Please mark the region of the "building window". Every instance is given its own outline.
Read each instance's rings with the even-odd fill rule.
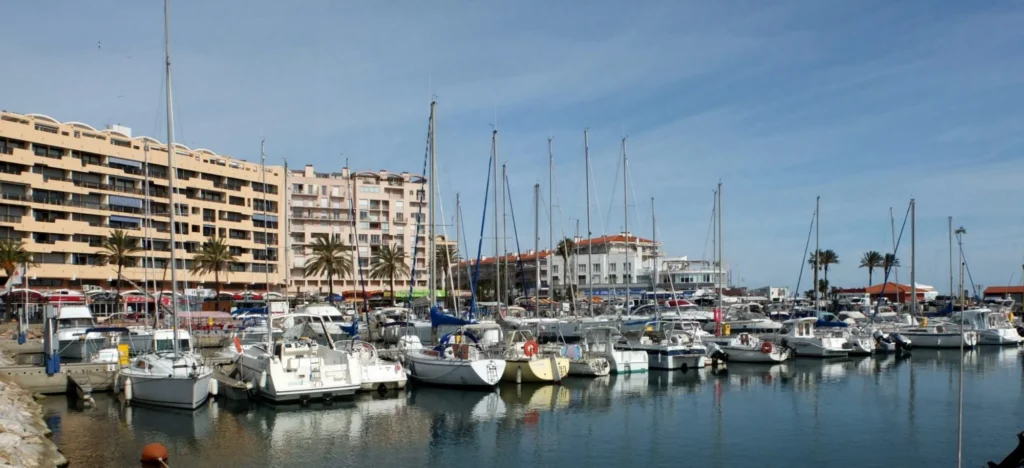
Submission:
[[[557,265],[553,265],[552,268],[552,273],[554,274],[558,274],[559,272],[559,266]]]
[[[601,264],[597,263],[596,263],[592,265],[593,271],[593,272],[598,273],[602,272],[601,271]]]
[[[609,272],[612,273],[616,272],[616,263],[610,263],[609,266]]]
[[[63,148],[53,147],[33,143],[32,145],[34,154],[37,156],[59,159],[63,156]]]
[[[58,128],[37,123],[34,126],[35,130],[49,133],[58,134]]]

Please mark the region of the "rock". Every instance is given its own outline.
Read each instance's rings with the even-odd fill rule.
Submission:
[[[59,451],[58,447],[48,438],[50,431],[42,418],[42,408],[35,400],[35,395],[10,382],[0,380],[0,466],[15,466],[38,467],[67,466],[68,461]],[[0,360],[7,357],[0,354]]]
[[[32,396],[34,400],[41,400],[46,399],[46,395],[44,395],[40,393],[36,393],[32,395]]]

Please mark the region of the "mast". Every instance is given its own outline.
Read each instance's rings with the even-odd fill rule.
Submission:
[[[717,230],[718,240],[717,245],[718,267],[718,309],[719,323],[724,321],[723,298],[723,284],[724,268],[722,242],[723,238],[722,233],[722,183],[719,181],[717,189],[717,201],[718,209],[716,210],[717,216]],[[716,330],[720,331],[720,327],[716,325]]]
[[[948,226],[949,248],[949,273],[950,301],[952,302],[954,297],[957,297],[954,294],[954,284],[953,261],[953,237],[952,220],[952,216],[948,216]]]
[[[429,144],[429,171],[428,182],[429,186],[428,197],[428,234],[427,255],[428,277],[428,296],[431,308],[435,307],[437,302],[436,291],[436,258],[435,215],[436,167],[435,154],[435,117],[436,101],[432,100],[430,105]],[[366,299],[364,296],[364,304]]]
[[[458,259],[461,251],[461,193],[457,191],[456,196],[455,228],[456,230],[456,259]],[[457,265],[456,267],[455,288],[455,297],[451,299],[457,311],[458,308],[458,298],[460,297],[461,279],[461,267]],[[446,247],[446,253],[450,258],[450,253]]]
[[[894,265],[891,266],[894,276],[894,281],[899,284],[898,268],[895,264],[896,237],[893,210],[890,206],[890,213],[891,235],[893,250],[893,261]],[[897,302],[900,302],[899,297],[899,288],[896,289]]]
[[[177,292],[176,235],[177,226],[176,222],[175,187],[176,176],[173,113],[172,98],[171,63],[169,43],[170,39],[169,26],[169,0],[164,0],[165,52],[166,108],[167,132],[167,139],[169,200],[171,205],[169,220],[171,225],[170,230],[171,295],[173,350],[176,357],[179,353],[178,322],[176,292]]]
[[[651,208],[652,230],[652,241],[654,250],[653,261],[653,269],[652,292],[657,300],[657,287],[659,280],[659,274],[657,261],[658,257],[657,235],[657,231],[655,211],[655,201],[654,197],[651,197]]]
[[[502,164],[501,186],[502,192],[501,200],[502,204],[502,217],[501,226],[502,230],[501,243],[501,254],[504,259],[502,267],[506,277],[505,288],[500,292],[505,293],[511,291],[515,284],[515,280],[508,274],[508,267],[507,226],[507,171],[506,164]],[[504,295],[503,305],[507,305],[508,301],[507,293]],[[499,298],[503,295],[499,293]]]
[[[149,293],[149,283],[148,274],[152,261],[152,251],[151,226],[152,221],[150,192],[149,165],[149,142],[144,144],[144,189],[145,207],[144,212],[145,218],[143,222],[145,227],[144,234],[145,246],[143,276],[143,292],[146,298],[146,302],[144,305],[144,323],[148,324],[149,316],[149,300],[152,299]]]
[[[261,140],[261,165],[263,192],[263,208],[264,214],[263,227],[265,247],[264,249],[265,285],[267,295],[271,292],[269,269],[269,238],[268,225],[269,219],[267,214],[269,210],[267,199],[268,186],[266,180],[265,151],[265,140]]]
[[[548,144],[549,172],[549,207],[548,212],[549,242],[549,247],[551,251],[547,261],[548,267],[548,288],[549,286],[548,296],[551,306],[552,316],[554,316],[554,296],[553,273],[553,263],[555,256],[556,247],[554,242],[553,219],[553,174],[554,166],[552,148],[552,143],[553,137],[548,137]],[[563,275],[568,276],[567,265],[563,265],[564,270]]]
[[[628,179],[627,172],[628,162],[626,148],[626,136],[621,139],[621,146],[623,158],[623,176],[624,188],[623,192],[624,202],[624,224],[626,248],[626,281],[625,306],[628,314],[630,308],[630,296],[631,278],[633,270],[633,262],[630,261],[630,247],[628,223]],[[637,241],[637,248],[639,251],[639,245]]]
[[[917,299],[915,268],[916,253],[915,249],[916,235],[916,200],[912,198],[910,202],[911,214],[911,258],[910,271],[911,293],[911,308],[910,310],[912,315],[916,314],[918,304]]]
[[[817,309],[819,300],[819,290],[818,275],[820,256],[820,237],[819,233],[820,215],[820,196],[816,196],[815,223],[815,240],[814,263],[814,281],[813,285],[814,297],[814,308]]]
[[[586,269],[588,286],[588,313],[593,317],[593,293],[592,256],[593,252],[592,245],[591,217],[590,208],[590,168],[589,153],[588,130],[584,129],[585,153],[586,196],[587,215],[586,219],[587,225],[588,253]]]
[[[535,257],[534,261],[535,265],[535,289],[536,307],[534,308],[534,312],[538,311],[540,305],[539,301],[540,297],[541,280],[540,261],[540,252],[539,248],[540,236],[539,224],[540,194],[540,184],[536,183],[534,187],[534,193],[535,231],[534,235],[535,239],[534,248]]]
[[[291,262],[289,262],[289,256],[291,251],[290,242],[291,236],[290,234],[291,198],[288,194],[288,189],[290,186],[288,180],[290,174],[289,171],[287,158],[284,158],[284,182],[282,192],[286,195],[285,202],[285,213],[283,225],[285,230],[284,243],[285,241],[283,256],[284,263],[283,268],[285,277],[284,286],[284,298],[286,302],[290,304],[288,299],[288,295],[290,284],[290,278]]]
[[[494,240],[495,262],[495,298],[499,305],[500,312],[501,293],[501,272],[500,261],[501,255],[500,251],[499,230],[498,201],[498,192],[497,143],[497,136],[498,132],[495,128],[492,132],[492,159],[494,195],[493,205],[494,207]]]

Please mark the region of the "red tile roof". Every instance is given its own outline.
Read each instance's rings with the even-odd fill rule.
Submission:
[[[906,294],[911,292],[911,286],[897,283],[888,282],[888,283],[877,284],[865,288],[865,292],[872,294],[882,294],[884,286],[884,293],[894,293],[898,292]],[[919,293],[924,292],[919,289]]]
[[[654,242],[650,240],[631,235],[630,236],[620,235],[612,235],[610,236],[604,236],[592,239],[593,240],[582,239],[576,244],[579,246],[590,245],[591,241],[595,245],[607,243],[623,243],[627,242],[634,243],[645,243],[649,244]]]
[[[1003,295],[1012,293],[1017,294],[1024,292],[1024,286],[1019,285],[1015,286],[993,286],[987,287],[984,291],[984,295]]]

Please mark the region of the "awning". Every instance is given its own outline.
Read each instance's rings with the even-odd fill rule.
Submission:
[[[137,218],[113,215],[108,218],[112,222],[126,223],[137,224],[141,224],[141,219]]]
[[[253,213],[252,218],[255,221],[260,221],[277,222],[278,220],[276,215],[254,214]]]
[[[143,200],[135,198],[122,196],[110,195],[108,198],[108,203],[112,205],[123,206],[123,207],[142,208],[143,206]]]
[[[136,168],[141,169],[142,167],[142,163],[137,161],[130,160],[113,157],[108,157],[108,164],[117,164]]]

